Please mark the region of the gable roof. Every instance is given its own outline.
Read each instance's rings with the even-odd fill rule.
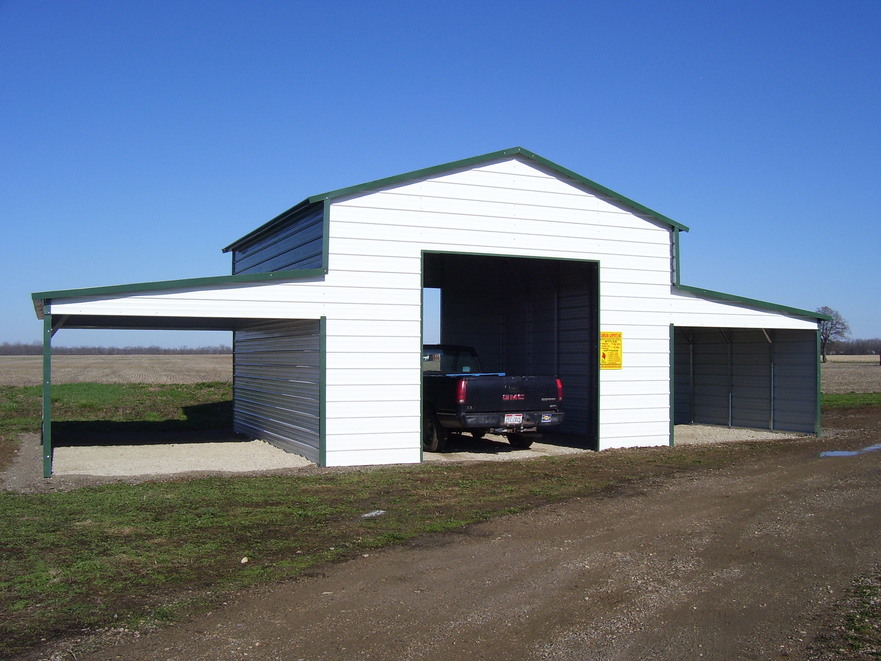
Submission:
[[[521,147],[507,149],[417,170],[311,196],[224,248],[223,252],[234,250],[254,242],[297,215],[311,211],[339,198],[369,193],[380,189],[493,162],[515,159],[533,163],[545,170],[565,178],[574,184],[599,194],[608,200],[668,226],[677,231],[689,231],[688,227],[551,161]],[[124,296],[148,291],[197,289],[229,285],[254,284],[271,281],[298,280],[321,276],[327,272],[326,263],[324,268],[233,275],[99,287],[33,293],[32,298],[38,318],[43,318],[43,306],[47,301],[86,297]],[[674,289],[703,299],[733,303],[810,319],[827,320],[828,316],[815,312],[685,285],[679,281],[680,269],[676,266]],[[678,236],[674,236],[675,251],[678,257]]]
[[[571,180],[575,184],[597,193],[613,202],[656,220],[677,230],[688,231],[688,227],[639,203],[536,154],[521,147],[506,149],[392,176],[311,196],[224,248],[222,252],[228,252],[244,246],[272,231],[276,227],[307,208],[343,197],[367,193],[381,189],[492,162],[513,159],[530,161],[546,170]]]

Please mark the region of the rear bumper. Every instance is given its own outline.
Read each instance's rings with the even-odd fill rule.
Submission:
[[[445,427],[453,429],[489,429],[499,432],[515,432],[541,429],[561,424],[564,418],[564,413],[557,411],[526,411],[513,413],[499,412],[487,412],[439,415],[441,424]]]

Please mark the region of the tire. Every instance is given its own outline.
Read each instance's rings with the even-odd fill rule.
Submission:
[[[484,435],[489,431],[486,429],[473,429],[469,431],[473,439],[479,440],[484,437]]]
[[[514,433],[509,433],[507,436],[508,441],[513,448],[526,449],[532,445],[533,439],[530,434]]]
[[[423,413],[423,450],[430,452],[442,452],[445,448],[448,436],[447,430],[442,427],[434,414],[427,411]]]

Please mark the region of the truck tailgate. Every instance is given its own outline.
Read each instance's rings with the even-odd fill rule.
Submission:
[[[464,411],[516,411],[557,409],[557,378],[544,376],[512,376],[476,375],[463,377],[467,383],[467,402]]]

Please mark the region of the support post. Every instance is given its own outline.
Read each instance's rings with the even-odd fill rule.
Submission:
[[[41,432],[43,460],[43,478],[51,478],[53,457],[52,438],[51,375],[51,341],[53,333],[51,313],[44,313],[43,322],[43,365],[42,388],[42,428]]]

